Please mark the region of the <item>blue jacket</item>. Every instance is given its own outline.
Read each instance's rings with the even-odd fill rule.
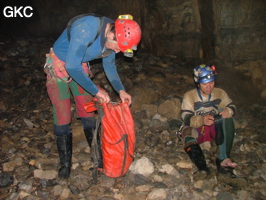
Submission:
[[[100,18],[93,16],[86,16],[76,20],[72,25],[70,31],[70,42],[67,35],[67,29],[64,30],[53,46],[54,52],[59,59],[65,62],[65,66],[68,73],[76,82],[88,92],[93,95],[97,94],[99,89],[85,73],[81,65],[82,62],[88,62],[98,58],[102,58],[102,62],[105,73],[107,77],[114,89],[118,92],[125,89],[124,88],[118,75],[116,66],[115,61],[115,52],[109,50],[111,54],[107,57],[103,57],[102,54],[106,50],[105,45],[105,38],[104,34],[107,23],[114,23],[114,21],[106,17],[103,17],[103,23],[102,30],[100,34],[96,40],[95,40],[100,23]],[[93,42],[89,47],[87,45]]]

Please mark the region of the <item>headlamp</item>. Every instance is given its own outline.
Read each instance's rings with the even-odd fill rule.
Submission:
[[[128,49],[124,51],[124,56],[129,57],[133,57],[133,50],[132,49]]]
[[[216,75],[212,73],[213,74],[208,74],[202,77],[199,77],[198,80],[209,79],[210,79],[214,76]]]
[[[133,16],[128,14],[124,14],[126,15],[119,15],[118,19],[128,19],[133,20]]]

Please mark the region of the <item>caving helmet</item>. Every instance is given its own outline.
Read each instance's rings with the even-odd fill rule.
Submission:
[[[209,65],[202,64],[200,65],[195,67],[194,70],[193,75],[194,73],[194,80],[196,84],[205,83],[211,82],[215,80],[216,78],[217,73],[216,72],[216,67],[213,65],[209,66]]]
[[[141,37],[141,29],[137,22],[134,21],[132,16],[130,15],[120,15],[116,21],[115,22],[116,39],[118,44],[118,46],[125,56],[129,57],[133,57],[133,50],[137,50],[137,46],[140,41]]]

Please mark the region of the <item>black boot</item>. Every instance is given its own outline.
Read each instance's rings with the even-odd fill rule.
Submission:
[[[91,149],[92,145],[94,130],[96,129],[92,128],[87,128],[89,129],[84,129],[84,132],[88,143]],[[102,155],[101,144],[100,139],[98,134],[97,137],[97,144],[99,153],[98,164],[98,168],[103,168],[103,160]]]
[[[93,134],[95,129],[93,128],[87,128],[89,129],[84,129],[84,132],[89,146],[91,149],[91,145],[93,140]]]
[[[221,115],[218,114],[214,116],[214,120],[215,126],[216,136],[215,141],[217,145],[220,145],[224,143],[224,139],[223,126],[223,119]]]
[[[204,171],[209,172],[209,168],[207,167],[205,157],[199,145],[197,144],[192,144],[187,146],[186,145],[185,150],[186,152],[189,156],[191,160],[196,166],[200,171]]]
[[[60,168],[58,172],[59,177],[62,178],[69,178],[70,174],[71,166],[72,148],[72,134],[67,134],[69,135],[64,135],[56,136],[56,141],[59,155],[60,161]]]

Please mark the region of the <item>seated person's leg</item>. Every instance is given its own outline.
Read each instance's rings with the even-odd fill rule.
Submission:
[[[222,171],[221,167],[224,168],[234,168],[238,165],[232,161],[230,157],[230,154],[233,143],[235,133],[235,129],[233,119],[231,118],[225,118],[227,119],[223,119],[223,128],[224,140],[222,144],[218,146],[219,150],[219,154],[216,162],[218,166],[218,170]]]
[[[181,131],[181,135],[184,140],[184,149],[189,156],[191,160],[196,166],[200,171],[209,171],[209,169],[207,167],[205,157],[197,141],[198,134],[197,130],[193,128],[188,126],[184,126]]]

